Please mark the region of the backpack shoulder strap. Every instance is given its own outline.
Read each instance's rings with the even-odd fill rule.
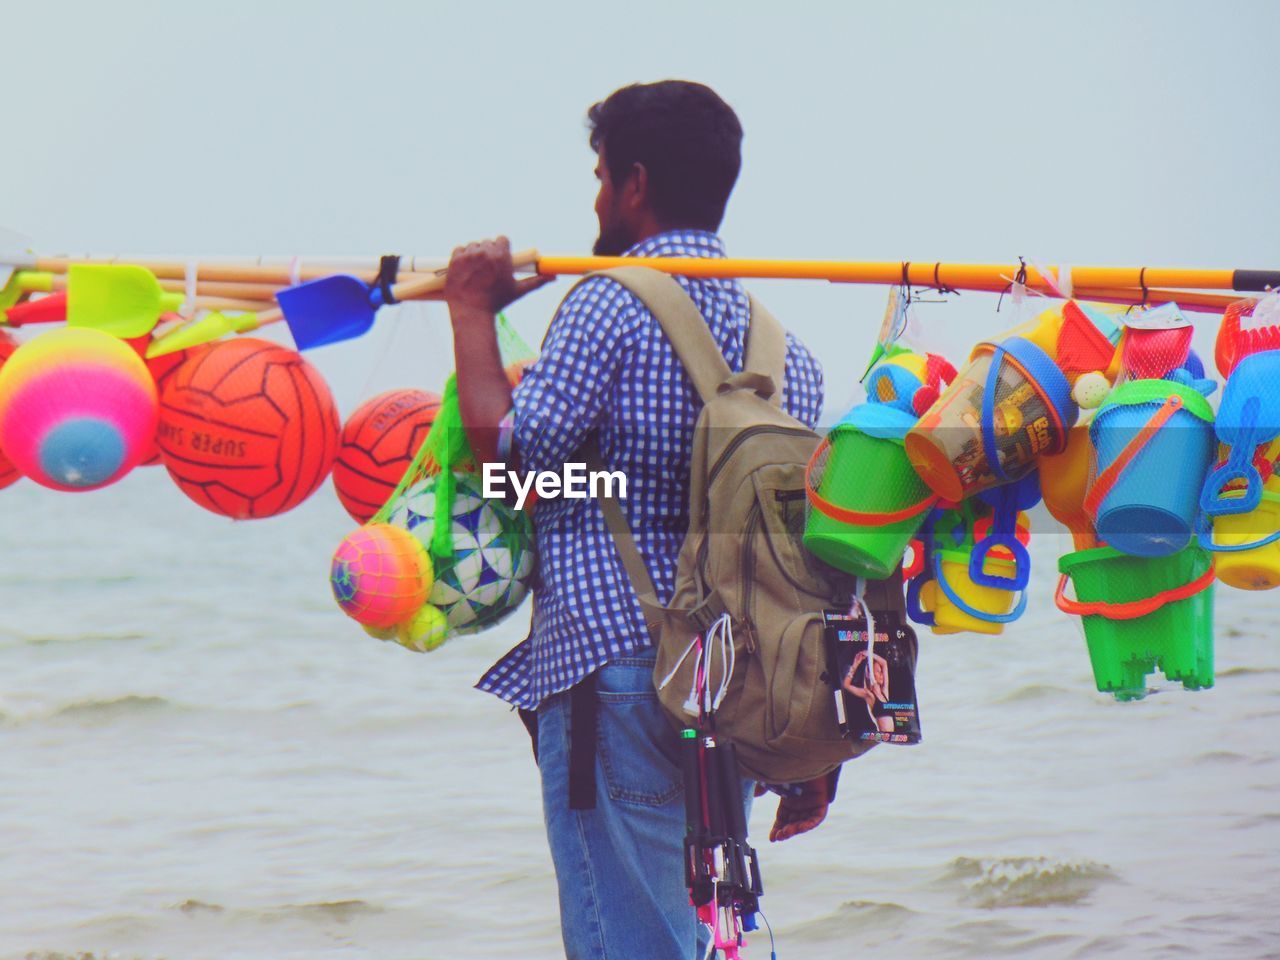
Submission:
[[[754,297],[750,297],[750,323],[747,336],[744,369],[772,378],[775,389],[769,400],[774,406],[781,407],[784,398],[787,349],[785,330],[772,314]]]
[[[658,605],[656,590],[633,533],[617,499],[610,497],[601,497],[598,501],[605,521],[625,570],[647,616],[648,610]],[[582,447],[579,455],[591,471],[605,470],[598,444],[598,434],[592,433]]]
[[[620,284],[640,299],[657,320],[704,403],[716,396],[718,387],[732,377],[733,373],[710,332],[704,319],[691,298],[673,278],[650,268],[637,266],[612,268],[591,275],[609,277]]]

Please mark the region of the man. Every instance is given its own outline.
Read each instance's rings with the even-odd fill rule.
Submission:
[[[478,686],[536,716],[535,739],[548,835],[558,883],[563,937],[570,958],[689,960],[702,939],[683,879],[684,810],[676,738],[657,701],[652,675],[655,656],[637,600],[596,502],[580,498],[542,501],[534,514],[540,573],[530,636],[487,673]],[[513,279],[509,243],[503,238],[455,250],[445,291],[453,324],[461,413],[475,453],[481,463],[521,458],[523,469],[560,471],[563,463],[580,461],[583,442],[595,436],[606,468],[628,478],[623,508],[663,603],[670,599],[678,552],[688,527],[687,504],[691,443],[700,401],[657,322],[639,300],[610,278],[592,277],[571,290],[553,318],[539,357],[514,392],[508,387],[494,333],[494,313],[548,279]],[[709,87],[679,80],[622,88],[589,110],[590,143],[597,157],[599,235],[593,250],[601,255],[724,257],[717,231],[739,171],[742,130],[735,114]],[[733,370],[741,371],[750,306],[737,281],[681,279]],[[784,403],[789,413],[812,427],[823,405],[821,368],[799,342],[789,336]],[[830,800],[821,783],[782,800],[770,839],[785,839],[819,824]],[[589,749],[585,774],[578,760]]]

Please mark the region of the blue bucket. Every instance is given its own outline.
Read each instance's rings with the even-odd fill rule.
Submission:
[[[1090,427],[1098,477],[1094,486],[1102,487],[1100,503],[1097,492],[1090,491],[1098,539],[1124,553],[1141,557],[1162,557],[1183,550],[1191,541],[1204,478],[1212,464],[1216,446],[1212,408],[1199,392],[1167,380],[1138,380],[1119,386],[1102,406]],[[1162,416],[1168,416],[1145,440],[1139,435]],[[1125,464],[1121,458],[1126,452],[1133,457]]]

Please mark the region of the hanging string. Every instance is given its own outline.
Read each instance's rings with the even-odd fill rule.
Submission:
[[[1139,273],[1139,285],[1142,292],[1142,299],[1140,304],[1130,304],[1126,309],[1124,314],[1127,318],[1136,307],[1146,308],[1148,304],[1150,291],[1146,284],[1145,280],[1146,266],[1140,268]]]
[[[944,303],[946,300],[928,300],[916,297],[913,294],[910,279],[910,261],[902,261],[900,284],[905,292],[904,310],[910,307],[912,303]],[[933,271],[933,284],[931,289],[944,297],[949,294],[959,295],[960,291],[953,289],[940,281],[940,262],[936,262]]]
[[[934,289],[941,295],[955,294],[959,296],[961,292],[941,282],[939,274],[941,263],[935,262],[934,272],[933,276],[934,282]]]
[[[1019,268],[1013,281],[1007,285],[1000,293],[997,304],[997,313],[1000,312],[1004,296],[1012,292],[1015,285],[1025,285],[1027,277],[1027,270],[1025,258],[1021,255],[1018,255]]]

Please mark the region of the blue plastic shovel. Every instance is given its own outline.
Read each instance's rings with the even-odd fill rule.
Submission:
[[[1230,448],[1227,457],[1206,478],[1201,495],[1201,508],[1207,514],[1214,516],[1252,512],[1261,500],[1264,482],[1254,461],[1255,452],[1261,445],[1270,443],[1280,432],[1280,349],[1248,355],[1240,360],[1228,378],[1215,424],[1218,440]],[[1224,493],[1224,487],[1240,481],[1246,483],[1244,492]]]
[[[382,286],[367,283],[354,276],[340,274],[300,284],[277,292],[277,301],[299,351],[361,336],[371,328],[378,309],[385,304],[411,299],[420,299],[444,289],[446,272],[442,269],[430,275],[390,286],[391,298],[387,297]],[[535,249],[513,254],[512,261],[516,269],[534,265],[539,257]],[[277,317],[259,317],[259,326],[274,321]]]

